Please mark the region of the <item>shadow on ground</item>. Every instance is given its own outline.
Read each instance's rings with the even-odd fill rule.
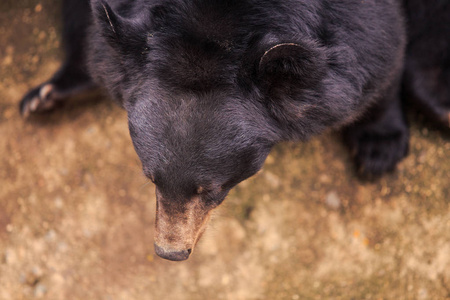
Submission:
[[[328,133],[305,144],[283,144],[274,149],[259,176],[243,182],[229,196],[219,211],[189,261],[176,263],[162,260],[154,255],[153,244],[155,201],[153,187],[143,176],[128,133],[125,111],[98,96],[90,96],[90,101],[79,104],[75,101],[57,112],[24,122],[18,114],[18,101],[26,90],[48,78],[60,63],[58,1],[3,0],[0,7],[0,299],[212,299],[450,299],[450,141],[439,132],[413,124],[410,155],[403,161],[396,172],[374,183],[362,183],[355,178],[348,156],[335,135]]]

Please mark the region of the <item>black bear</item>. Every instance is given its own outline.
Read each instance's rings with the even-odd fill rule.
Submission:
[[[377,176],[392,169],[407,153],[409,135],[401,102],[402,85],[409,96],[426,107],[428,113],[444,124],[448,123],[449,103],[449,42],[450,6],[447,0],[433,1],[426,5],[419,1],[374,0],[137,0],[66,0],[64,4],[64,26],[63,39],[67,55],[65,63],[52,78],[29,92],[21,101],[20,110],[24,116],[48,110],[69,96],[89,88],[102,87],[127,110],[130,132],[134,146],[141,160],[144,172],[156,185],[157,205],[155,249],[159,256],[172,260],[186,260],[204,230],[211,211],[221,203],[231,188],[260,169],[272,146],[281,141],[290,140],[304,141],[328,128],[342,129],[345,140],[354,155],[360,174],[364,176]],[[405,76],[403,77],[405,53],[407,58]],[[413,28],[407,35],[405,26]],[[421,20],[418,25],[411,18]],[[428,45],[420,43],[423,37]],[[410,47],[406,49],[408,35]]]

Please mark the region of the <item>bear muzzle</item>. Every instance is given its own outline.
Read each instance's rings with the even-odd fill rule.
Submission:
[[[207,209],[202,203],[200,196],[196,196],[190,199],[185,204],[175,204],[163,198],[157,190],[157,202],[155,234],[155,241],[154,245],[156,254],[162,258],[174,261],[180,261],[188,259],[198,241],[203,233],[210,218],[211,209]]]

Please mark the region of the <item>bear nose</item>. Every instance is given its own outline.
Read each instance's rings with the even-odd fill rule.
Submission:
[[[173,261],[182,261],[188,259],[191,252],[191,249],[183,250],[171,250],[163,249],[165,248],[159,246],[155,243],[154,245],[156,254],[162,258]]]

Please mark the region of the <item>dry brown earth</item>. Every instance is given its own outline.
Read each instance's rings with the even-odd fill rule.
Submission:
[[[2,0],[0,4],[0,299],[97,299],[101,300],[144,299],[450,299],[450,138],[439,132],[414,123],[412,127],[411,153],[401,164],[396,172],[375,183],[361,183],[354,176],[348,154],[331,132],[304,144],[285,144],[277,146],[271,154],[261,174],[239,185],[220,208],[195,252],[188,261],[176,263],[162,260],[154,255],[153,242],[155,203],[153,187],[143,176],[129,137],[125,112],[98,96],[90,96],[90,102],[74,103],[53,114],[27,121],[20,119],[17,109],[18,101],[26,90],[47,78],[56,70],[61,59],[59,36],[58,1]]]

